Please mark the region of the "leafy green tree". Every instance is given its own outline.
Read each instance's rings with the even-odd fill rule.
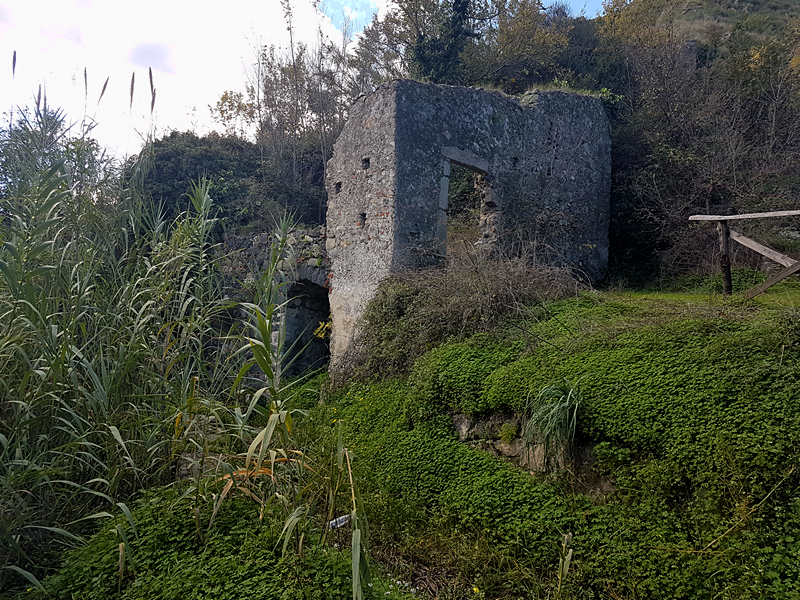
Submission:
[[[273,46],[263,47],[250,71],[250,81],[245,94],[226,91],[211,112],[229,130],[247,134],[254,142],[258,158],[258,173],[253,183],[261,197],[260,202],[268,201],[291,210],[306,223],[324,223],[326,209],[324,188],[325,166],[331,154],[333,143],[343,125],[351,94],[357,94],[358,84],[352,76],[348,64],[349,54],[346,41],[340,48],[321,39],[314,49],[302,44],[292,44],[287,52]],[[287,14],[287,23],[291,26],[291,10]]]
[[[69,124],[62,111],[48,106],[46,98],[40,96],[32,107],[17,109],[7,114],[7,125],[0,130],[0,199],[11,205],[19,204],[21,198],[38,193],[42,173],[48,171],[54,164],[60,164],[63,172],[63,184],[68,191],[59,203],[63,226],[62,235],[71,238],[79,235],[80,223],[91,222],[100,229],[110,223],[104,215],[112,211],[120,196],[121,170],[117,161],[105,153],[91,134],[94,125],[85,121]]]
[[[62,111],[48,106],[46,98],[39,97],[33,107],[17,109],[6,114],[8,125],[0,130],[0,198],[10,198],[28,194],[42,173],[58,161],[63,161],[68,184],[76,196],[85,191],[96,197],[108,191],[109,186],[116,192],[118,170],[115,161],[104,152],[91,134],[94,125],[86,122],[68,124]]]
[[[437,83],[457,83],[463,80],[461,60],[461,55],[468,40],[478,36],[470,25],[469,14],[469,0],[453,0],[452,4],[440,5],[438,31],[433,35],[427,35],[419,30],[411,48],[411,69],[413,74],[426,81]]]
[[[524,91],[529,84],[551,80],[556,66],[555,58],[567,44],[570,19],[556,18],[558,10],[545,11],[538,0],[457,0],[452,3],[433,0],[403,0],[381,20],[376,18],[364,31],[364,43],[355,51],[359,66],[364,66],[368,54],[373,62],[385,61],[383,71],[373,69],[373,73],[389,78],[398,76],[413,77],[421,80],[461,85],[483,83],[500,86],[513,93]]]
[[[251,221],[269,220],[278,207],[263,198],[259,178],[260,168],[258,150],[255,144],[234,136],[222,136],[215,133],[202,137],[190,132],[173,132],[153,143],[154,164],[145,181],[144,191],[158,204],[162,204],[167,217],[173,219],[188,208],[193,182],[205,176],[210,183],[209,191],[227,224],[234,227]]]

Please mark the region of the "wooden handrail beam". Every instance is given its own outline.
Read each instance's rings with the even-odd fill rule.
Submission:
[[[773,217],[800,216],[800,210],[789,210],[787,211],[779,211],[759,213],[752,213],[736,215],[693,215],[689,217],[689,220],[694,221],[720,221],[746,219],[764,218]]]
[[[751,239],[746,237],[732,229],[729,231],[731,239],[753,250],[775,262],[784,266],[789,267],[798,261],[786,255],[780,253]]]
[[[787,267],[763,283],[749,290],[745,295],[745,299],[750,299],[760,294],[773,285],[793,274],[800,272],[800,262],[767,247],[736,232],[729,229],[728,221],[733,220],[777,217],[800,216],[800,210],[789,210],[787,211],[780,211],[734,215],[691,215],[688,220],[697,221],[715,221],[719,232],[720,254],[720,263],[723,276],[723,292],[726,297],[732,293],[732,284],[730,267],[729,244],[730,239],[748,247],[768,258]]]
[[[762,293],[770,287],[789,276],[800,271],[800,262],[796,262],[796,263],[772,276],[766,281],[748,291],[745,295],[745,299],[750,299]]]

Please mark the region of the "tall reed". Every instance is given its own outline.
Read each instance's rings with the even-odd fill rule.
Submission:
[[[0,194],[0,529],[0,587],[21,573],[31,581],[47,538],[72,543],[87,531],[92,520],[125,510],[124,499],[143,486],[171,481],[177,456],[194,443],[191,435],[177,435],[175,421],[207,411],[225,399],[237,369],[218,352],[227,331],[218,331],[231,307],[224,297],[210,236],[214,221],[208,183],[201,180],[192,191],[189,208],[171,225],[135,187],[150,164],[146,148],[124,177],[121,169],[109,164],[102,173],[75,169],[74,156],[65,150],[63,116],[43,106],[21,124],[10,124],[0,137],[3,161]]]

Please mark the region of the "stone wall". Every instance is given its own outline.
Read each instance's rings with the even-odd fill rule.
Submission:
[[[359,99],[351,109],[348,120],[334,147],[334,154],[328,165],[327,189],[328,195],[327,221],[335,226],[328,226],[326,247],[336,282],[336,288],[329,293],[334,334],[331,339],[331,356],[344,355],[356,331],[356,325],[368,300],[373,296],[378,284],[390,270],[394,259],[396,230],[395,189],[397,184],[396,157],[394,146],[395,131],[396,93],[394,86],[381,86],[367,97]]]
[[[601,103],[597,98],[560,92],[539,92],[517,99],[499,93],[401,80],[387,83],[355,103],[328,164],[326,185],[328,193],[327,248],[333,271],[329,296],[333,320],[332,353],[335,362],[346,354],[367,301],[372,297],[380,281],[392,272],[434,264],[445,256],[447,223],[447,196],[451,162],[463,165],[479,175],[482,199],[479,243],[494,244],[513,252],[523,246],[544,262],[571,266],[593,279],[601,278],[608,256],[610,161],[610,128]]]
[[[330,263],[325,250],[326,236],[326,228],[321,226],[311,229],[293,229],[288,232],[287,241],[289,260],[282,266],[292,280],[306,280],[325,287],[330,273]],[[265,268],[265,263],[269,260],[270,248],[276,237],[271,233],[261,233],[250,235],[226,235],[223,241],[221,263],[222,272],[230,284],[244,283],[252,277],[254,271],[259,271]]]

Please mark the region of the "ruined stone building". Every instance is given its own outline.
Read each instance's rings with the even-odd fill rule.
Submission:
[[[449,175],[454,164],[475,172],[481,195],[479,243],[513,252],[523,245],[536,260],[570,266],[592,279],[600,278],[608,257],[610,150],[609,124],[600,101],[594,97],[560,92],[535,92],[520,99],[482,90],[395,80],[356,101],[328,164],[327,186],[328,196],[327,228],[292,232],[290,245],[295,255],[286,297],[291,300],[282,312],[290,344],[295,338],[313,342],[297,366],[303,368],[322,365],[329,348],[313,338],[313,332],[330,314],[333,320],[330,351],[334,362],[348,350],[363,310],[382,279],[393,272],[437,264],[446,254]],[[260,266],[269,253],[270,234],[228,242],[231,250],[241,250],[245,262]]]
[[[404,80],[389,82],[355,102],[327,168],[328,203],[326,247],[332,270],[328,297],[333,321],[331,352],[334,362],[347,351],[366,303],[373,296],[380,281],[393,272],[440,262],[446,249],[448,185],[451,165],[456,164],[476,172],[481,189],[480,242],[511,250],[524,244],[535,252],[537,260],[571,266],[593,279],[600,277],[608,259],[610,160],[610,128],[600,100],[592,97],[555,91],[532,93],[520,99],[477,89],[427,84]]]

